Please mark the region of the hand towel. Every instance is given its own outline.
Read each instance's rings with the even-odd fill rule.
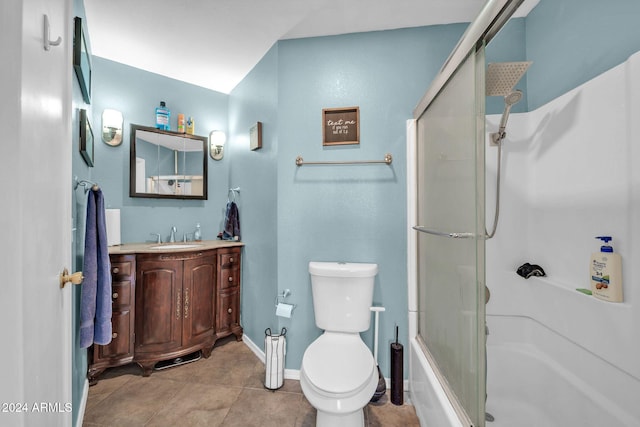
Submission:
[[[83,273],[83,280],[81,293],[80,322],[80,348],[86,348],[94,343],[104,345],[111,343],[112,328],[111,319],[112,315],[111,284],[110,264],[107,243],[104,202],[102,191],[98,189],[92,189],[88,194]]]
[[[227,204],[225,216],[225,222],[223,235],[223,239],[228,240],[241,240],[240,231],[240,226],[239,213],[238,208],[236,203],[230,200]]]

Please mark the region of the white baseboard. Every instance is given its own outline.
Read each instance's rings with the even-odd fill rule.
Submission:
[[[263,350],[259,347],[249,338],[244,334],[242,339],[245,344],[259,359],[264,365],[265,362],[265,354]],[[284,369],[284,378],[287,379],[300,380],[300,371],[293,369]]]
[[[254,343],[251,339],[246,336],[248,335],[243,334],[242,339],[242,340],[247,346],[259,359],[264,365],[265,362],[265,354],[263,350]]]
[[[242,339],[245,344],[260,360],[264,365],[265,361],[265,354],[263,350],[259,347],[249,338],[244,334]],[[284,369],[284,379],[300,380],[300,369]],[[403,380],[403,387],[405,392],[409,391],[409,380]],[[385,378],[386,385],[387,389],[390,389],[390,378]]]

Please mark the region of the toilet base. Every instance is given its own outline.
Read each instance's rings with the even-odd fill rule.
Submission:
[[[364,427],[364,409],[359,409],[361,410],[346,414],[334,414],[317,410],[316,427]]]

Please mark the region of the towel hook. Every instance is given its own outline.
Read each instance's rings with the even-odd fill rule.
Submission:
[[[45,51],[49,51],[51,46],[57,46],[61,44],[62,40],[60,36],[54,41],[50,40],[50,26],[48,17],[45,13],[44,17],[43,32],[44,43],[43,46]]]

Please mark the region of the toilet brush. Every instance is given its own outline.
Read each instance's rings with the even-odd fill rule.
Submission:
[[[384,307],[371,307],[370,309],[375,313],[374,334],[374,358],[376,363],[378,374],[378,384],[375,391],[373,396],[369,402],[376,402],[385,394],[386,390],[386,382],[379,367],[378,360],[378,345],[379,313],[386,310]]]

